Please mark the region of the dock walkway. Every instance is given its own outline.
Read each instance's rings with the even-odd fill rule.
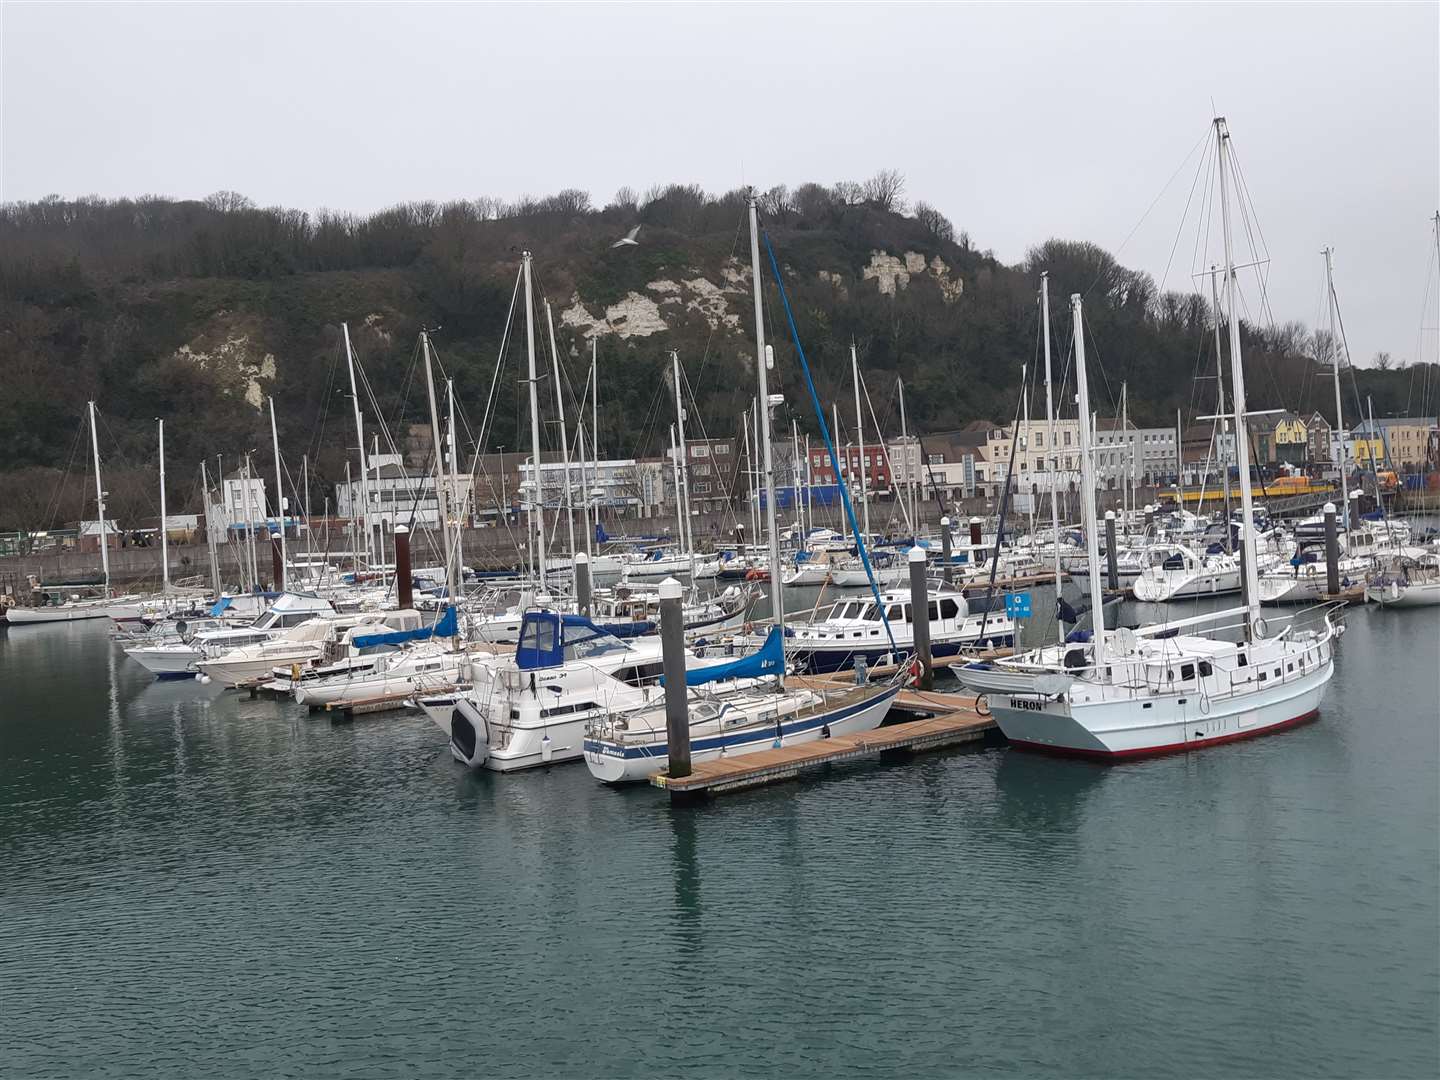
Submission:
[[[652,785],[669,791],[673,800],[695,799],[795,778],[804,770],[897,752],[916,753],[983,740],[996,726],[994,720],[975,711],[975,698],[970,695],[903,690],[895,702],[896,709],[930,714],[924,718],[887,725],[870,731],[696,763],[688,776],[673,779],[664,770],[651,777]]]

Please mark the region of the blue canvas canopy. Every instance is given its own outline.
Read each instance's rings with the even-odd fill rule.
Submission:
[[[569,614],[562,615],[552,611],[535,611],[524,614],[515,663],[522,671],[558,666],[567,660],[627,648],[610,628],[596,624],[585,616]]]
[[[783,673],[784,663],[783,639],[779,628],[772,626],[764,643],[756,652],[727,663],[686,671],[686,682],[688,686],[695,686],[714,681],[744,678],[757,678],[769,675],[777,675]],[[659,682],[664,685],[663,675]]]
[[[452,637],[456,635],[458,628],[457,608],[450,606],[436,623],[415,630],[387,632],[354,637],[352,644],[355,648],[361,649],[384,645],[398,645],[413,641],[425,640],[435,637]]]

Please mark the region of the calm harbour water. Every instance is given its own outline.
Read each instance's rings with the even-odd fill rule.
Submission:
[[[510,777],[465,772],[423,717],[375,717],[336,727],[297,708],[153,682],[92,624],[0,631],[0,1071],[14,1077],[361,1077],[881,1075],[1417,1077],[1437,1075],[1440,1002],[1440,719],[1440,620],[1433,612],[1354,611],[1320,721],[1288,733],[1179,757],[1107,767],[987,748],[837,770],[828,776],[673,811],[659,791],[602,789],[581,765]]]

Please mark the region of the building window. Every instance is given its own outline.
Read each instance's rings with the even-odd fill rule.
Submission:
[[[1068,447],[1072,445],[1071,432],[1067,429],[1064,433],[1064,446]]]
[[[731,449],[729,443],[718,443],[713,446],[714,454],[718,456],[724,456],[731,453]]]
[[[690,454],[692,458],[702,458],[710,456],[710,448],[704,445],[690,446]]]

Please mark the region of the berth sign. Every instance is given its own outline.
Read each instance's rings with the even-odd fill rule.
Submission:
[[[1029,591],[1008,593],[1005,600],[1006,612],[1011,619],[1031,618],[1032,608],[1032,597]]]

